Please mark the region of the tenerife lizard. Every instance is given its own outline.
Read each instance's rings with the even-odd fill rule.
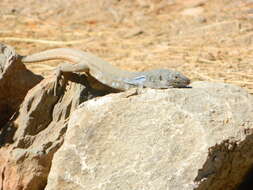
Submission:
[[[21,61],[24,63],[40,62],[50,60],[67,60],[76,64],[66,64],[60,65],[57,69],[58,73],[71,72],[84,72],[90,76],[93,77],[101,83],[114,89],[118,91],[124,91],[136,87],[145,87],[157,89],[176,88],[186,87],[190,83],[190,79],[180,73],[176,71],[165,69],[160,69],[152,70],[141,72],[132,72],[120,69],[92,54],[78,50],[73,49],[69,48],[58,48],[54,49],[48,50],[45,51],[22,57]]]

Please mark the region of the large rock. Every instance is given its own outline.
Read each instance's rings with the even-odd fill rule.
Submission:
[[[47,182],[47,177],[51,166],[51,162],[54,154],[62,144],[67,125],[69,115],[76,109],[79,104],[88,99],[100,95],[98,93],[91,91],[82,84],[75,83],[71,83],[67,86],[66,80],[62,81],[56,90],[57,96],[54,93],[54,85],[56,81],[56,77],[51,77],[42,81],[32,89],[29,91],[19,109],[11,120],[6,123],[1,134],[0,165],[0,172],[2,177],[0,179],[0,189],[9,190],[43,190]],[[69,75],[75,75],[76,82],[85,82],[85,78],[83,75],[71,74]]]
[[[57,189],[66,190],[120,190],[133,189],[164,190],[171,189],[176,190],[201,189],[205,190],[234,189],[242,180],[253,164],[253,142],[252,138],[253,118],[253,97],[242,89],[232,85],[202,82],[193,83],[193,88],[185,89],[179,89],[157,90],[147,89],[139,95],[129,92],[108,95],[101,98],[90,100],[82,104],[79,109],[73,112],[71,116],[63,145],[54,156],[46,190],[53,190]]]

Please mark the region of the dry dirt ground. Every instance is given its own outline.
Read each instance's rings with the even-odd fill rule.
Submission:
[[[20,54],[25,55],[51,48],[66,47],[76,48],[91,52],[101,57],[116,66],[129,70],[135,70],[139,71],[156,68],[170,68],[178,70],[190,77],[193,81],[200,80],[232,83],[243,87],[253,94],[253,0],[247,0],[53,0],[0,0],[0,42],[14,46]],[[46,62],[48,63],[32,64],[27,65],[35,72],[47,76],[58,62]]]

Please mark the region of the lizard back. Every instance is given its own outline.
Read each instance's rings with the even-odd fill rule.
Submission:
[[[83,63],[87,65],[90,71],[89,72],[93,75],[98,75],[99,73],[103,73],[103,75],[107,75],[112,78],[117,77],[115,78],[124,77],[128,77],[132,76],[133,72],[122,70],[101,59],[98,57],[90,53],[77,50],[69,48],[55,48],[57,49],[53,49],[44,51],[23,57],[22,62],[26,63],[39,62],[51,60],[66,60],[77,64],[78,63]]]

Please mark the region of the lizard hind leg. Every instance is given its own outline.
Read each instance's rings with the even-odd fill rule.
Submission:
[[[58,95],[57,94],[57,89],[59,85],[60,87],[60,81],[62,80],[66,80],[66,79],[63,75],[66,69],[65,68],[71,67],[72,64],[70,64],[65,62],[63,63],[59,66],[55,68],[54,72],[54,76],[56,77],[54,84],[53,90],[54,92],[54,96]],[[68,81],[64,81],[64,83],[66,82]]]
[[[57,94],[57,89],[60,83],[60,81],[62,78],[62,72],[60,68],[61,67],[57,67],[54,71],[54,74],[56,78],[54,84],[53,88],[54,96],[58,95]]]
[[[84,63],[72,64],[64,62],[56,68],[54,73],[56,77],[56,82],[54,84],[54,95],[56,96],[57,87],[59,86],[61,78],[62,79],[63,78],[64,82],[63,80],[64,84],[66,81],[67,83],[68,77],[66,77],[67,73],[80,72],[88,72],[89,70],[88,66],[85,64]]]

